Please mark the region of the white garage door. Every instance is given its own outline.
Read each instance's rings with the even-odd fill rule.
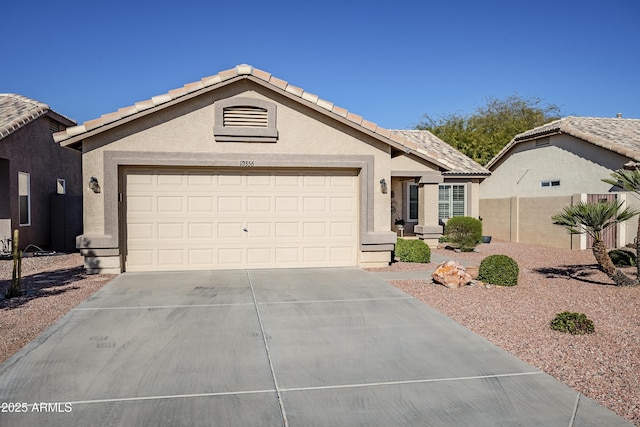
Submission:
[[[129,271],[302,267],[323,266],[353,266],[357,265],[358,223],[358,180],[356,171],[283,171],[188,169],[157,169],[142,168],[126,170],[126,250],[125,267]]]

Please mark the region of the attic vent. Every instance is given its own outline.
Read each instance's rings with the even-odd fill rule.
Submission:
[[[548,137],[544,137],[546,138],[542,138],[535,141],[535,145],[536,147],[549,146],[550,144],[550,138]]]
[[[49,131],[54,132],[52,133],[58,132],[60,131],[59,124],[57,121],[53,120],[49,120]]]
[[[214,106],[215,112],[214,137],[217,142],[277,142],[278,136],[276,125],[276,104],[267,100],[248,97],[232,97],[215,102]]]
[[[268,128],[268,111],[263,108],[248,106],[237,106],[233,107],[228,107],[223,109],[223,127],[251,127]]]

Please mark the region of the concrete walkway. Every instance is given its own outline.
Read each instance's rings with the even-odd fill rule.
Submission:
[[[624,420],[547,375],[512,356],[415,299],[384,282],[376,275],[354,268],[335,269],[268,270],[122,274],[0,367],[0,402],[6,402],[0,415],[1,426],[244,426],[553,426],[628,426]]]

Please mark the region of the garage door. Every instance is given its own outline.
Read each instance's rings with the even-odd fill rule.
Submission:
[[[127,271],[304,267],[325,266],[353,266],[357,265],[358,223],[358,179],[356,171],[332,170],[280,171],[188,169],[155,169],[142,168],[125,170],[125,234],[126,244],[125,267]]]

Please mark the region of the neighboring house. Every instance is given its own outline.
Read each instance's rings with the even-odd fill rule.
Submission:
[[[478,184],[489,172],[425,132],[389,131],[325,100],[248,65],[241,65],[58,133],[54,138],[63,145],[83,151],[84,194],[84,233],[77,241],[89,272],[254,268],[348,266],[377,266],[389,264],[397,235],[390,224],[401,215],[415,222],[414,234],[433,243],[442,234],[438,211],[446,215],[464,213],[477,215]],[[392,194],[397,205],[392,216]]]
[[[584,249],[590,247],[586,237],[572,238],[560,227],[553,225],[550,217],[566,206],[576,202],[618,198],[635,205],[638,201],[635,195],[613,188],[601,180],[610,177],[611,172],[640,162],[640,119],[572,117],[567,117],[527,131],[518,135],[488,163],[487,167],[493,174],[480,185],[480,214],[483,218],[484,232],[500,239],[541,244],[565,248]],[[612,231],[608,237],[610,246],[621,246],[634,241],[637,218]]]
[[[77,151],[61,147],[54,142],[52,134],[76,123],[52,110],[48,105],[14,94],[0,94],[0,238],[5,244],[11,238],[15,229],[19,229],[19,243],[21,250],[29,245],[61,251],[75,251],[75,237],[82,231],[81,182],[81,155]]]

